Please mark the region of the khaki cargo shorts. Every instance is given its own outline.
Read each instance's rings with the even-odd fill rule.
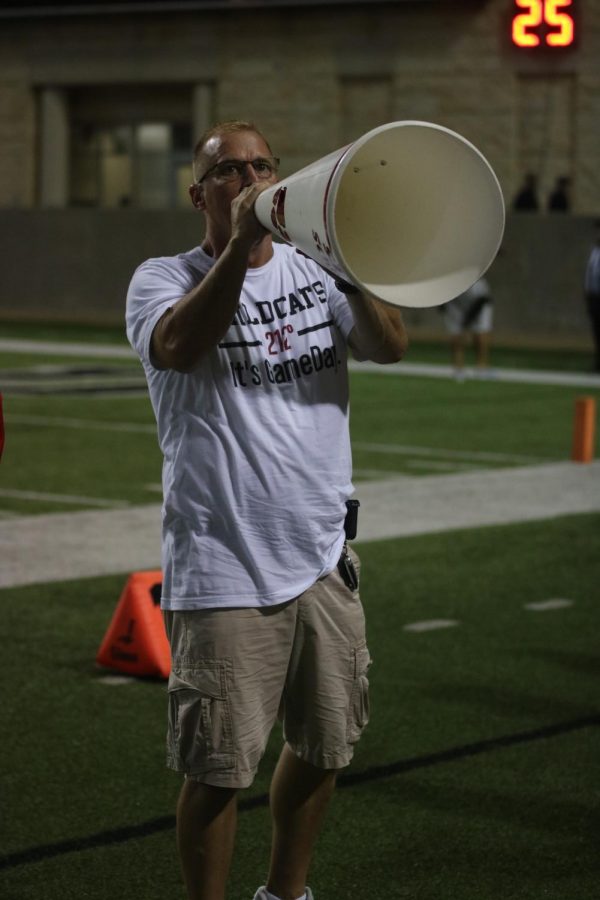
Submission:
[[[297,756],[319,768],[336,769],[346,766],[352,758],[353,748],[368,720],[368,670],[370,659],[366,643],[364,614],[358,591],[350,591],[336,569],[293,601],[274,607],[175,612],[165,611],[165,622],[172,650],[172,669],[168,685],[169,705],[167,747],[167,766],[210,785],[241,788],[251,785],[277,716],[282,720],[284,738]],[[358,556],[350,550],[357,572],[359,568]]]

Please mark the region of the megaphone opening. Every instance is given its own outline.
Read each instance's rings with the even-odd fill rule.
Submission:
[[[386,124],[371,131],[346,148],[339,149],[283,180],[259,196],[254,209],[262,224],[328,269],[385,302],[405,307],[425,307],[443,304],[469,288],[487,269],[498,251],[504,228],[504,204],[500,187],[492,169],[478,149],[458,134],[430,122],[402,121]]]
[[[376,297],[396,305],[429,306],[445,302],[468,288],[485,271],[496,255],[503,231],[504,209],[500,187],[488,163],[475,147],[455,133],[430,123],[404,122],[387,125],[368,133],[351,146],[333,177],[329,196],[328,219],[338,258],[353,280]]]

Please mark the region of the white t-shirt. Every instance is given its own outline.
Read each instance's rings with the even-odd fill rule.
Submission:
[[[134,274],[127,297],[127,335],[144,366],[163,456],[163,609],[184,609],[273,605],[292,599],[334,568],[341,553],[346,499],[352,494],[346,341],[353,325],[351,307],[322,268],[287,245],[274,244],[274,257],[265,265],[247,272],[237,312],[224,338],[192,374],[156,369],[149,360],[152,329],[168,308],[200,282],[214,262],[200,247],[178,256],[147,260]]]

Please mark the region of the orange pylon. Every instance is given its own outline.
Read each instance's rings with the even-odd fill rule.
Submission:
[[[596,402],[594,397],[586,396],[577,399],[575,403],[575,410],[573,434],[572,461],[587,463],[594,459],[596,412]]]

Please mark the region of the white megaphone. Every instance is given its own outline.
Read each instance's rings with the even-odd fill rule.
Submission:
[[[443,304],[469,288],[485,272],[498,252],[504,230],[505,212],[501,189],[493,170],[480,151],[458,133],[428,122],[403,121],[385,124],[265,190],[256,201],[255,212],[262,225],[309,256],[343,280],[348,281],[375,298],[394,305],[410,307],[428,307]]]

